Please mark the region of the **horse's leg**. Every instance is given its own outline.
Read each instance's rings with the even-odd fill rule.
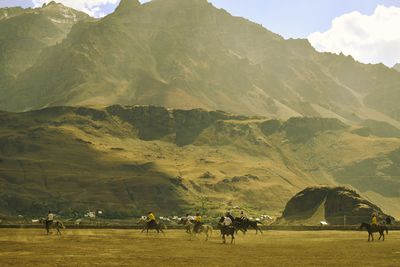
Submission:
[[[233,234],[232,232],[231,238],[232,236],[231,241],[231,245],[234,241],[235,242],[234,232]]]
[[[225,232],[222,236],[223,240],[224,245],[226,243]]]
[[[263,234],[263,233],[260,227],[257,226],[257,227],[261,234]]]
[[[159,228],[159,230],[163,235],[164,237],[165,235],[165,233],[162,228]]]

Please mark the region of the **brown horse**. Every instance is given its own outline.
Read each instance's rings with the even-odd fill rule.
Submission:
[[[61,233],[60,229],[64,229],[66,228],[62,222],[57,220],[52,221],[54,222],[49,222],[45,220],[47,219],[42,218],[38,221],[44,225],[48,236],[51,232],[50,233],[50,228],[52,228],[56,229],[57,233],[57,235],[61,235]]]
[[[164,236],[165,234],[164,229],[167,229],[167,227],[164,222],[159,222],[154,224],[150,224],[146,219],[142,218],[140,218],[137,222],[137,224],[142,224],[143,226],[143,228],[141,232],[143,233],[145,230],[148,235],[149,230],[156,230],[158,234],[159,233],[161,232]]]
[[[366,229],[369,235],[368,236],[368,242],[371,241],[371,237],[373,242],[374,240],[373,233],[378,233],[379,231],[380,236],[378,240],[380,240],[384,241],[385,239],[385,230],[387,235],[388,233],[388,228],[384,225],[373,225],[366,223],[362,222],[360,226],[360,229]]]

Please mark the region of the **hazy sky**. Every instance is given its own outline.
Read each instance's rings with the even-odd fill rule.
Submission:
[[[342,52],[353,55],[358,60],[368,63],[383,62],[388,65],[392,65],[396,62],[400,62],[400,31],[396,28],[400,28],[400,0],[208,0],[216,6],[225,9],[234,15],[245,17],[262,25],[274,32],[278,33],[286,38],[309,38],[310,42],[320,51]],[[120,0],[57,0],[57,1],[81,10],[93,16],[102,16],[114,10]],[[0,0],[0,7],[11,6],[39,6],[51,0]],[[391,9],[388,7],[397,7]]]

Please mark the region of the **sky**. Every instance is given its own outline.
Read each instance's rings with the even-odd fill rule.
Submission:
[[[355,59],[364,63],[382,63],[391,66],[400,61],[400,30],[396,29],[400,27],[400,0],[208,0],[217,7],[224,8],[233,15],[244,17],[261,24],[270,30],[281,35],[286,38],[308,38],[310,42],[317,50],[352,55]],[[56,1],[83,11],[92,16],[100,17],[112,12],[118,4],[119,0],[56,0]],[[37,7],[51,0],[0,0],[0,7],[12,6]],[[147,2],[146,0],[140,2]]]

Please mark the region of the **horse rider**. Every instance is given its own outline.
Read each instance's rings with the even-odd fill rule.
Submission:
[[[198,233],[202,224],[202,218],[200,214],[201,213],[196,213],[196,216],[194,220],[195,225],[194,226],[194,232],[197,233]]]
[[[46,217],[46,219],[45,223],[46,229],[49,229],[52,224],[53,224],[54,218],[54,213],[53,215],[52,211],[49,211]]]
[[[149,213],[148,211],[147,219],[147,223],[148,227],[153,228],[155,228],[157,226],[156,219],[156,218],[153,212],[151,210]]]
[[[247,219],[247,217],[245,213],[243,212],[245,211],[241,211],[240,216],[240,218],[242,221],[246,221]]]
[[[371,226],[373,227],[377,227],[378,223],[377,225],[377,218],[376,214],[373,214],[371,220]]]
[[[222,227],[227,228],[231,226],[233,222],[234,221],[230,218],[233,216],[229,214],[231,213],[227,212],[222,223]],[[231,216],[228,216],[229,215]]]
[[[233,216],[230,212],[229,210],[227,213],[226,211],[226,216],[224,217],[229,217],[231,220],[232,223],[234,221],[234,217]]]

